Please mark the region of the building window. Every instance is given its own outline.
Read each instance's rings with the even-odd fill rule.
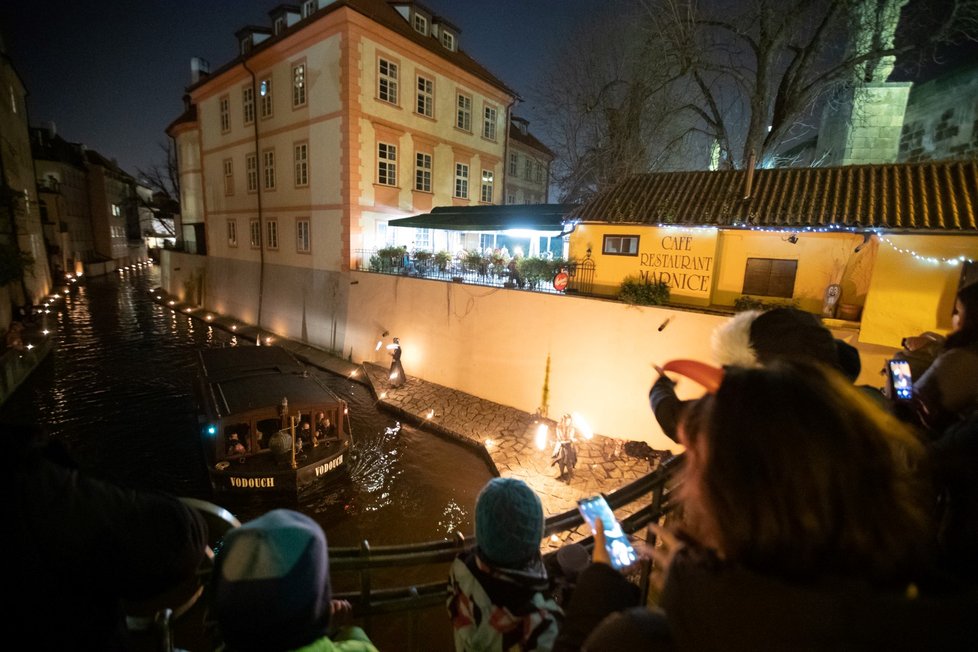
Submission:
[[[230,102],[228,96],[222,96],[219,100],[220,122],[221,132],[226,133],[230,131]]]
[[[415,189],[424,192],[431,192],[432,155],[420,152],[416,154],[416,170]]]
[[[243,98],[243,108],[244,124],[253,124],[255,116],[254,95],[254,88],[250,85],[243,88],[242,94]]]
[[[297,108],[306,105],[305,70],[305,63],[293,65],[292,69],[293,91],[293,108]]]
[[[434,81],[418,74],[417,79],[417,103],[416,110],[418,114],[423,115],[430,118],[433,117],[433,93]]]
[[[428,26],[428,21],[427,17],[419,13],[415,13],[413,19],[413,25],[415,30],[421,34],[427,36],[429,27]]]
[[[302,4],[302,15],[304,19],[311,15],[316,11],[317,7],[317,0],[305,0]]]
[[[296,248],[297,252],[304,253],[310,252],[310,221],[307,219],[299,219],[296,223]]]
[[[747,258],[746,269],[742,294],[789,298],[793,297],[793,290],[797,268],[797,260],[774,259],[764,258]]]
[[[250,246],[253,248],[259,248],[261,245],[260,221],[254,218],[250,220]]]
[[[514,153],[510,153],[509,173],[513,175],[518,175],[518,154]]]
[[[425,228],[417,228],[415,232],[414,246],[415,250],[419,250],[432,251],[432,230]]]
[[[277,219],[270,219],[266,221],[267,241],[267,249],[278,249]]]
[[[465,131],[471,132],[471,121],[472,99],[466,95],[459,93],[457,95],[457,112],[456,127]]]
[[[223,162],[224,184],[224,195],[234,195],[233,170],[233,163],[232,159],[224,159]]]
[[[113,216],[117,217],[121,217],[122,213],[120,204],[112,204],[111,208],[111,212]]]
[[[393,104],[398,104],[398,64],[381,58],[378,63],[379,64],[378,75],[378,99]]]
[[[274,20],[273,27],[273,33],[276,35],[280,34],[283,30],[285,26],[285,20],[283,17],[279,17]]]
[[[275,155],[274,150],[267,150],[262,153],[264,188],[267,190],[274,190],[276,185],[275,160]]]
[[[294,150],[294,178],[295,186],[300,187],[308,186],[308,143],[300,143],[295,145]]]
[[[543,164],[538,163],[536,167],[536,183],[542,183],[544,174],[544,168]]]
[[[454,34],[442,28],[440,40],[443,46],[447,49],[453,51],[455,50],[455,38]]]
[[[382,185],[397,186],[396,166],[397,146],[385,143],[378,143],[378,183]]]
[[[489,170],[482,170],[481,197],[481,201],[485,203],[492,203],[493,199],[494,175],[493,171]]]
[[[508,194],[507,197],[507,204],[515,204],[516,202],[516,196],[513,194]]]
[[[273,112],[272,91],[272,82],[270,78],[266,78],[261,81],[259,85],[260,105],[260,115],[263,119],[271,117]]]
[[[605,235],[603,239],[602,254],[609,255],[638,256],[639,235]]]
[[[257,192],[258,188],[258,180],[257,157],[255,154],[246,154],[247,192]]]
[[[468,165],[460,163],[456,163],[455,178],[455,187],[454,196],[457,198],[468,199],[468,189],[469,167]]]
[[[237,247],[236,220],[230,217],[227,221],[227,239],[229,247]]]
[[[524,172],[524,180],[531,181],[533,177],[533,173],[534,161],[528,157],[525,161]]]
[[[486,105],[484,109],[483,137],[494,142],[496,139],[496,132],[497,110],[495,107]]]

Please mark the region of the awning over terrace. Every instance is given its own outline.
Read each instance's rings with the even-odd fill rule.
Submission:
[[[564,230],[563,220],[565,215],[579,206],[571,204],[519,204],[515,205],[493,205],[457,207],[453,206],[433,208],[430,213],[389,221],[388,226],[447,230],[488,232],[521,230],[530,231],[560,232]]]

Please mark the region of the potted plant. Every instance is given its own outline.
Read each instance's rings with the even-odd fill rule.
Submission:
[[[432,252],[424,250],[416,250],[413,257],[418,274],[425,275],[430,271],[434,257]]]
[[[649,283],[639,277],[629,276],[624,279],[620,287],[618,298],[627,303],[635,305],[662,305],[668,302],[670,295],[670,287],[664,282]]]
[[[434,254],[434,261],[437,266],[439,271],[443,272],[447,271],[449,265],[452,259],[452,255],[447,251],[442,250]]]

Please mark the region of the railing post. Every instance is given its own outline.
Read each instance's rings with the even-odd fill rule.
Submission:
[[[360,556],[365,562],[360,571],[361,604],[364,609],[364,629],[368,635],[371,633],[371,578],[369,559],[371,554],[369,541],[365,539],[361,542],[360,551]]]

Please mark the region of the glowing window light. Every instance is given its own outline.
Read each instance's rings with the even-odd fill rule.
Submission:
[[[176,302],[174,301],[176,300],[169,300],[168,303],[169,306],[174,306]]]
[[[47,335],[51,332],[49,330],[45,329],[41,331],[43,335]]]
[[[272,343],[273,342],[273,338],[271,336],[267,336],[265,339],[265,344],[267,345]]]
[[[207,322],[213,321],[214,317],[213,315],[209,314],[207,314],[205,318]]]
[[[238,327],[237,324],[232,324],[231,329],[232,331],[236,331]]]

